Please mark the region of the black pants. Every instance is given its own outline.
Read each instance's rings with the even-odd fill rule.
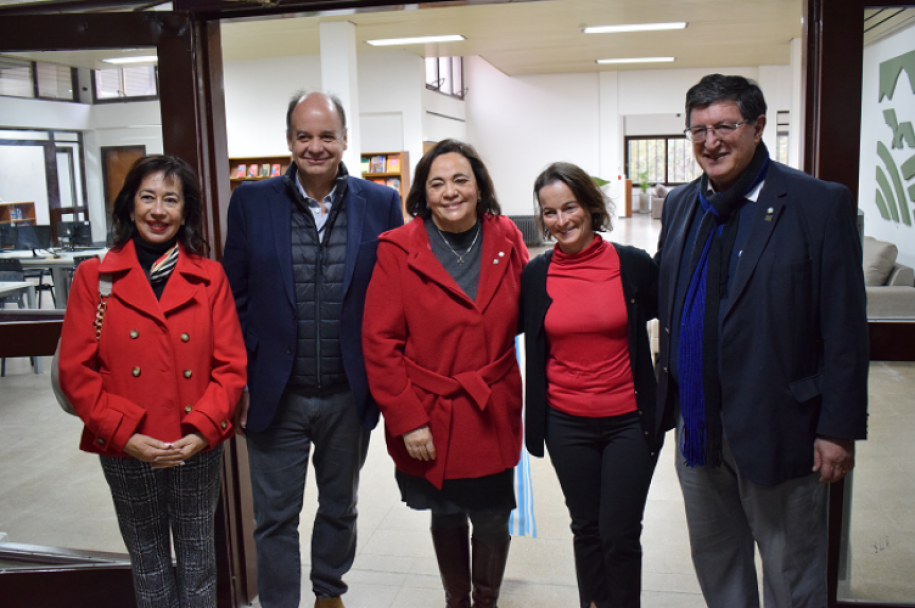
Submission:
[[[644,508],[658,453],[652,456],[640,425],[638,412],[611,417],[591,418],[570,415],[550,408],[548,412],[545,441],[569,509],[581,606],[588,608],[592,602],[599,608],[628,608],[640,606],[641,580],[641,551],[640,538]]]

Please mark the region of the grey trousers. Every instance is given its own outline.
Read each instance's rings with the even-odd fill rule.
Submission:
[[[259,598],[263,608],[299,608],[301,592],[301,560],[298,529],[303,500],[309,454],[314,445],[313,461],[318,492],[318,509],[313,528],[311,552],[311,580],[316,597],[337,597],[348,591],[342,577],[352,566],[356,548],[357,492],[360,471],[365,461],[370,435],[361,425],[350,392],[322,398],[302,396],[287,392],[281,399],[276,416],[269,427],[261,432],[248,432],[247,440],[256,525],[254,533],[257,553]]]
[[[758,547],[762,562],[764,602],[766,608],[825,608],[827,599],[826,571],[827,551],[826,506],[827,486],[819,483],[819,472],[773,486],[760,485],[741,475],[727,441],[723,440],[723,464],[719,467],[688,467],[679,448],[679,432],[682,420],[678,429],[677,471],[685,502],[693,562],[705,600],[709,608],[760,608],[753,544]]]
[[[137,608],[215,608],[217,581],[214,532],[214,516],[218,501],[223,448],[219,445],[212,450],[194,455],[184,466],[155,470],[147,463],[131,458],[100,457],[102,469],[110,487],[121,533],[130,556]],[[170,529],[177,563],[177,581],[172,566]]]

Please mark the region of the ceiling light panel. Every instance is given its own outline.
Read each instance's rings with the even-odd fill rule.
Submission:
[[[600,59],[595,62],[599,64],[616,64],[639,63],[673,62],[676,59],[673,57],[644,57],[640,58],[622,58]]]
[[[441,35],[439,36],[429,36],[404,38],[386,39],[366,40],[366,43],[373,46],[388,46],[405,45],[462,41],[467,39],[461,35]]]
[[[657,31],[683,29],[687,27],[688,22],[670,22],[666,23],[656,23],[628,24],[586,27],[582,29],[583,33],[588,34],[615,33],[640,32],[643,31]]]

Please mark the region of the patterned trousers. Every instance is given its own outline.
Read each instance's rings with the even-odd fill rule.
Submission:
[[[131,560],[137,608],[214,608],[216,604],[216,571],[214,529],[214,516],[219,497],[222,456],[223,449],[221,445],[208,452],[200,452],[188,460],[184,466],[154,470],[149,464],[132,458],[100,457],[102,469],[111,490],[120,529]],[[177,580],[172,567],[170,529],[177,562]]]

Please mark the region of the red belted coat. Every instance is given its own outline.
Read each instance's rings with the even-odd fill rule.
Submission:
[[[388,450],[400,472],[427,479],[440,489],[444,479],[476,478],[498,473],[515,466],[519,459],[522,437],[521,423],[522,389],[514,342],[518,330],[520,274],[529,257],[520,232],[508,217],[485,215],[483,220],[481,269],[475,303],[460,288],[433,254],[424,224],[420,218],[379,238],[378,259],[367,294],[363,331],[364,353],[370,388],[384,417]],[[429,463],[411,458],[405,449],[403,434],[428,424],[438,457]]]
[[[137,258],[132,240],[120,249],[109,252],[101,263],[91,259],[78,266],[68,301],[60,343],[59,374],[61,387],[85,424],[80,449],[111,456],[126,456],[122,449],[135,432],[170,443],[191,432],[200,432],[211,448],[232,435],[232,415],[246,382],[246,353],[231,291],[221,265],[211,260],[189,254],[181,246],[178,261],[158,301]],[[112,273],[113,285],[99,342],[94,325],[99,298],[99,273]]]

